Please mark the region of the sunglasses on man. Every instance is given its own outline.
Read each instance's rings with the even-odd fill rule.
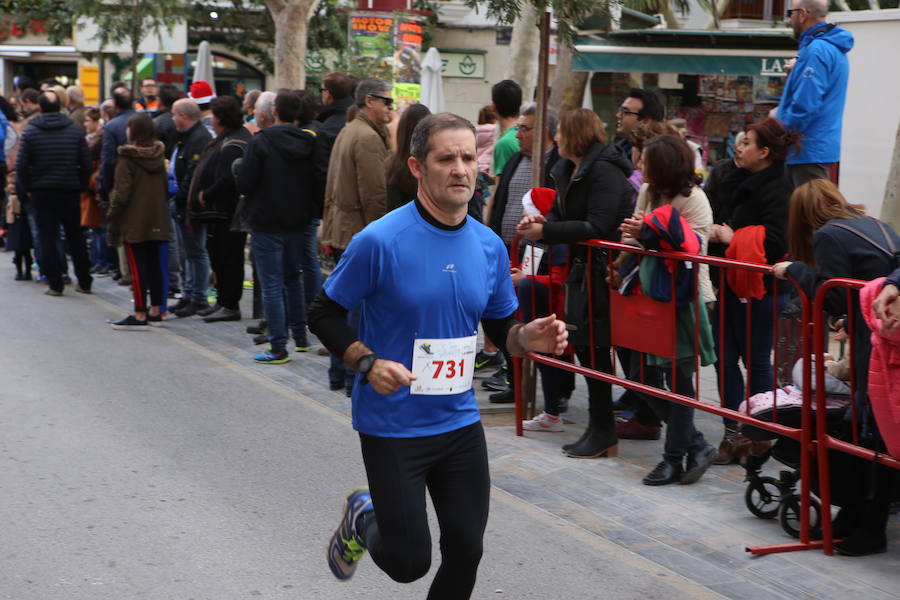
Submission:
[[[369,96],[375,98],[379,99],[383,101],[386,107],[391,108],[395,99],[389,97],[385,97],[377,94],[369,94]]]

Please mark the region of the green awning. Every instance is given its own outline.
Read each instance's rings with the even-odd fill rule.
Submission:
[[[790,53],[774,53],[770,56],[689,55],[685,54],[671,54],[672,49],[657,48],[658,53],[592,52],[581,51],[573,57],[572,70],[606,72],[636,72],[694,74],[751,75],[762,75],[775,76],[784,75],[783,63],[790,57]]]

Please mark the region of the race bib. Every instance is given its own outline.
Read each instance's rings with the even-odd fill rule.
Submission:
[[[457,394],[468,390],[472,387],[477,340],[477,334],[468,337],[445,339],[416,339],[414,343],[412,369],[413,374],[417,379],[411,384],[411,393],[421,395],[440,395]]]
[[[521,265],[521,270],[525,276],[532,276],[537,274],[539,266],[543,256],[544,251],[542,248],[532,245],[524,247]]]

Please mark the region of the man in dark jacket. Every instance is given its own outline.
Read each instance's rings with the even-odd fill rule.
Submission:
[[[92,281],[87,250],[80,226],[80,193],[87,189],[92,168],[90,155],[83,131],[71,119],[60,113],[61,104],[56,92],[48,91],[41,94],[38,100],[42,113],[33,119],[23,135],[16,162],[17,182],[21,198],[26,198],[35,212],[41,249],[40,264],[49,284],[48,295],[61,296],[63,292],[63,267],[57,249],[60,227],[62,225],[78,279],[77,292],[90,293]]]
[[[533,144],[535,132],[536,104],[531,103],[523,109],[517,121],[515,137],[521,149],[509,157],[504,165],[492,205],[489,226],[503,241],[512,255],[516,250],[510,247],[516,232],[516,228],[523,217],[522,197],[531,189],[531,179]],[[556,132],[558,117],[554,109],[548,107],[545,127],[541,137],[545,155],[544,187],[555,188],[549,173],[559,158],[558,150],[553,142]],[[509,369],[511,358],[506,356],[506,360],[493,375],[482,382],[482,387],[496,391],[488,399],[493,403],[514,403],[514,389],[510,386]],[[486,343],[486,347],[476,356],[476,366],[484,362],[494,363],[496,352],[490,352],[490,344]]]
[[[246,208],[242,215],[252,230],[251,244],[257,271],[271,346],[270,350],[255,356],[254,361],[263,364],[281,364],[291,361],[286,348],[290,327],[298,352],[308,350],[303,284],[299,267],[304,232],[321,202],[321,182],[316,181],[313,159],[316,145],[316,132],[295,126],[302,107],[300,97],[288,91],[279,91],[273,108],[276,124],[261,130],[249,143],[237,179],[238,191],[246,198]]]
[[[105,202],[114,184],[115,167],[118,155],[118,147],[127,144],[127,121],[134,112],[131,92],[126,88],[122,87],[114,90],[112,94],[116,115],[111,121],[104,126],[103,130],[100,171],[100,189]]]
[[[327,161],[336,138],[346,123],[347,109],[354,104],[353,94],[357,81],[351,76],[341,72],[334,71],[326,74],[323,79],[322,86],[322,101],[325,107],[319,115],[317,120],[321,123],[318,131],[321,143],[325,149],[324,155]]]
[[[205,322],[234,321],[241,319],[240,300],[242,295],[244,274],[246,233],[242,231],[233,231],[231,227],[238,201],[238,195],[232,164],[243,156],[252,136],[243,125],[243,117],[240,103],[232,96],[222,96],[211,100],[212,126],[217,134],[215,140],[208,145],[194,175],[194,180],[189,196],[189,211],[191,223],[205,223],[208,229],[207,250],[216,278],[217,301],[215,306],[198,312]]]
[[[178,189],[174,198],[175,214],[178,242],[184,253],[184,268],[183,297],[169,309],[178,317],[187,317],[209,307],[207,297],[210,274],[210,263],[206,248],[206,224],[189,222],[187,214],[187,202],[194,173],[206,146],[213,139],[201,122],[201,113],[197,104],[191,99],[184,98],[176,101],[173,106],[173,120],[179,133],[173,156],[174,173]]]
[[[171,159],[178,137],[178,132],[175,126],[172,114],[172,107],[177,100],[183,97],[183,91],[173,84],[166,83],[159,86],[159,95],[158,97],[159,109],[153,120],[157,130],[158,138],[165,144],[165,153],[166,159]]]

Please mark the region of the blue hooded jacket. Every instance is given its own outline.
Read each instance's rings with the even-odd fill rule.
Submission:
[[[832,163],[840,161],[840,148],[843,116],[849,72],[847,53],[853,47],[854,39],[850,32],[838,26],[827,23],[820,23],[806,30],[800,37],[797,61],[787,80],[777,114],[778,118],[787,128],[799,131],[804,137],[801,150],[791,152],[786,164]]]

